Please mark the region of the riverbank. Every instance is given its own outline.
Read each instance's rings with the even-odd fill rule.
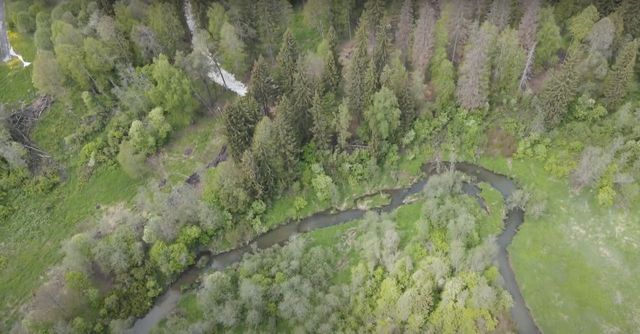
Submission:
[[[297,233],[307,232],[341,224],[363,217],[366,211],[358,209],[352,209],[334,213],[319,213],[305,219],[286,224],[259,236],[247,245],[213,256],[211,262],[211,268],[215,270],[221,270],[241,260],[244,255],[256,249],[265,249],[284,242]],[[504,287],[511,294],[513,301],[511,315],[520,333],[538,333],[539,331],[524,301],[509,260],[507,249],[520,226],[524,221],[524,212],[520,209],[513,209],[506,213],[504,231],[497,237],[498,255],[496,260],[505,283]],[[173,311],[178,301],[179,287],[185,284],[189,284],[196,280],[195,273],[200,270],[192,269],[185,273],[159,300],[146,316],[136,321],[130,333],[147,333],[164,318]],[[457,170],[474,177],[479,181],[488,183],[502,194],[505,201],[517,188],[514,182],[505,176],[490,171],[481,167],[466,163],[459,163],[454,166]],[[425,164],[422,169],[427,177],[422,179],[406,188],[383,191],[390,196],[391,202],[378,210],[384,212],[391,212],[404,204],[406,198],[421,191],[427,182],[428,177],[440,171],[440,167],[433,164]]]

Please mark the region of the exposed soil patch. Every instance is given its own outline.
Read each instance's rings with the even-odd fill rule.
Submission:
[[[493,156],[497,156],[512,157],[517,149],[517,142],[515,137],[511,134],[505,130],[499,127],[490,128],[487,134],[487,141],[485,151],[489,154]]]

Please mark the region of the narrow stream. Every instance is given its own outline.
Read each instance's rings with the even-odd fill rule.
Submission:
[[[180,286],[193,283],[208,269],[221,270],[241,260],[243,255],[257,249],[264,249],[285,242],[293,235],[348,222],[363,217],[367,210],[352,209],[334,213],[327,211],[318,213],[302,220],[290,222],[258,236],[248,244],[216,255],[211,258],[209,267],[201,269],[193,267],[182,275],[156,303],[146,316],[137,320],[129,332],[136,334],[149,333],[151,329],[174,310],[181,295]],[[511,314],[519,333],[532,334],[540,332],[525,302],[514,275],[509,259],[507,249],[520,226],[524,221],[524,212],[518,208],[508,212],[504,221],[505,227],[502,233],[497,237],[498,251],[496,260],[501,274],[504,280],[504,288],[511,294],[513,301]],[[482,167],[467,163],[455,163],[455,169],[466,174],[474,177],[479,181],[488,183],[502,194],[504,200],[518,189],[514,182],[506,176],[494,173]],[[403,205],[406,198],[423,190],[429,176],[439,173],[434,163],[428,163],[421,167],[426,177],[405,188],[384,190],[391,198],[391,202],[377,210],[384,212],[390,212]],[[470,185],[464,187],[465,193],[476,196],[479,191],[477,187]],[[484,206],[484,202],[480,202],[480,206]]]

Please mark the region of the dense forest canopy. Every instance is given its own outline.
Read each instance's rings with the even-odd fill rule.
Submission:
[[[513,302],[496,267],[497,240],[508,211],[523,209],[527,223],[510,248],[511,261],[525,300],[540,330],[548,332],[631,332],[637,330],[640,290],[631,283],[638,274],[640,179],[640,14],[640,1],[520,0],[256,0],[0,0],[0,59],[13,48],[24,60],[9,55],[0,70],[0,333],[120,333],[133,326],[186,271],[208,266],[209,256],[246,245],[251,239],[282,224],[323,212],[360,208],[372,212],[342,227],[293,237],[288,244],[254,252],[226,270],[209,270],[186,292],[173,315],[157,327],[156,332],[418,332],[441,333],[516,331],[510,311]],[[478,202],[461,188],[479,182],[452,171],[430,178],[423,191],[392,213],[378,214],[374,208],[389,200],[382,190],[403,188],[423,177],[422,163],[442,160],[473,162],[514,178],[522,189],[506,198],[480,182]]]

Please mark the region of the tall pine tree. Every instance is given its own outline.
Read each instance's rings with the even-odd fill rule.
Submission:
[[[367,69],[369,65],[369,58],[367,48],[367,32],[363,23],[361,22],[358,28],[356,35],[355,50],[351,59],[349,69],[349,87],[348,91],[349,99],[349,109],[356,119],[361,119],[363,111],[366,107],[368,102],[364,95],[366,86],[365,82]]]
[[[251,146],[254,130],[260,118],[260,107],[254,98],[250,94],[244,97],[240,97],[226,107],[223,113],[223,117],[225,126],[225,131],[231,155],[235,161],[240,161],[245,150]]]
[[[294,38],[290,30],[287,30],[284,34],[280,50],[276,58],[276,65],[273,71],[273,75],[280,95],[288,94],[293,90],[294,80],[294,75],[296,71],[299,54],[298,48]]]
[[[634,40],[625,44],[617,56],[616,61],[612,68],[607,74],[604,81],[604,87],[603,92],[605,104],[610,111],[615,111],[616,108],[620,106],[629,90],[634,74],[634,67],[636,62],[638,47],[638,40]]]
[[[561,67],[556,70],[552,73],[550,78],[546,80],[540,95],[541,112],[543,113],[546,126],[550,128],[554,127],[561,122],[568,110],[569,105],[575,98],[577,94],[578,83],[577,64],[579,60],[578,54],[570,54]]]
[[[268,65],[262,56],[259,57],[254,64],[252,72],[249,90],[249,95],[254,97],[261,108],[263,113],[267,111],[269,106],[272,105],[276,97],[276,87],[270,74],[270,70]]]

